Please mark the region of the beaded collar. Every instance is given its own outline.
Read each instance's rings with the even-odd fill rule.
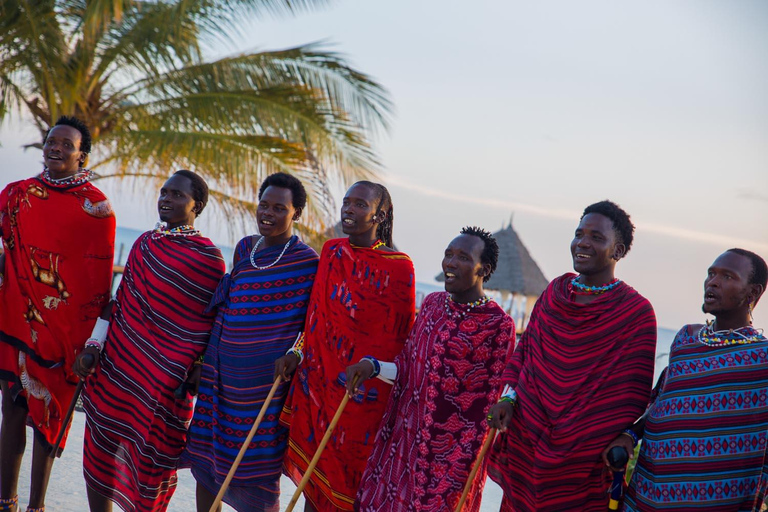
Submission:
[[[492,299],[486,295],[484,295],[475,301],[468,303],[458,303],[454,302],[449,292],[447,293],[444,305],[445,310],[447,315],[455,318],[462,319],[469,313],[475,309],[487,303]],[[456,311],[452,311],[451,304],[453,304]]]
[[[763,341],[766,339],[763,335],[762,329],[756,329],[750,325],[731,330],[714,330],[714,321],[708,321],[698,332],[696,338],[698,342],[710,346],[722,346],[744,344],[748,344],[759,341]]]
[[[49,185],[56,187],[68,187],[81,185],[89,181],[93,178],[94,174],[91,170],[85,169],[80,169],[73,175],[62,178],[52,178],[49,172],[46,168],[41,175],[42,181]]]
[[[584,295],[599,295],[611,290],[620,284],[621,280],[617,278],[605,285],[601,286],[589,286],[584,284],[579,281],[580,276],[577,276],[572,279],[570,283],[573,289],[573,293]]]
[[[369,247],[367,248],[374,250],[375,250],[387,244],[384,243],[384,242],[379,239],[378,239]],[[358,246],[350,243],[350,244],[353,248],[364,247],[362,246]]]
[[[201,232],[191,225],[182,225],[171,229],[167,229],[167,225],[163,222],[158,222],[155,227],[151,235],[152,239],[159,239],[167,236],[178,237],[200,236]]]

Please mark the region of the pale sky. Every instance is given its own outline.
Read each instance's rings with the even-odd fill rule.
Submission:
[[[463,225],[474,224],[496,231],[514,214],[514,226],[548,279],[571,270],[569,245],[582,208],[607,197],[628,210],[637,226],[636,241],[626,260],[620,262],[616,273],[653,302],[660,326],[671,328],[703,320],[701,308],[705,270],[720,252],[737,245],[768,256],[768,1],[530,1],[340,0],[324,10],[290,19],[256,21],[241,33],[231,33],[232,47],[211,49],[211,57],[253,49],[276,49],[324,39],[390,90],[397,109],[390,134],[377,142],[386,169],[383,178],[395,200],[395,242],[415,260],[418,281],[430,282],[439,269],[443,249]],[[23,152],[18,146],[36,139],[37,133],[14,120],[2,127],[0,186],[40,170],[40,152]],[[116,207],[119,226],[148,229],[156,217],[153,199],[126,199],[117,186],[105,187]],[[215,241],[232,245],[221,219],[208,219],[202,227]],[[756,310],[756,326],[768,326],[768,295]]]

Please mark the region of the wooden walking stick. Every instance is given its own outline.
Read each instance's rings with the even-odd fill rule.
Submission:
[[[210,512],[216,512],[230,483],[252,440],[282,380],[282,376],[279,375],[276,379],[266,398],[264,403],[253,425],[240,450],[221,487],[210,509]]]
[[[467,481],[464,487],[463,492],[454,512],[460,512],[466,500],[473,481],[482,463],[483,459],[490,447],[496,434],[496,428],[491,428],[482,447],[477,459],[470,473]]]
[[[313,458],[310,463],[291,500],[285,512],[292,512],[300,496],[307,484],[316,466],[323,451],[329,440],[334,429],[340,418],[342,413],[350,398],[349,394],[345,392],[343,399],[337,409],[335,414],[327,428],[325,434],[318,447]],[[356,384],[357,377],[352,385]]]
[[[57,456],[61,442],[70,422],[76,405],[84,384],[85,380],[80,380],[77,385],[72,399],[52,449],[49,453],[49,457],[54,458]],[[83,363],[86,368],[90,368],[94,362],[94,356],[85,353]]]

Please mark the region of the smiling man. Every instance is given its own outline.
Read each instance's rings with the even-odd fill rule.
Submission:
[[[492,407],[489,421],[491,426],[502,430],[491,454],[490,476],[505,490],[501,511],[605,511],[608,507],[609,474],[601,459],[601,453],[607,444],[635,421],[646,410],[651,390],[656,340],[656,320],[651,304],[636,291],[614,276],[616,263],[626,255],[632,244],[634,227],[625,211],[611,201],[603,201],[585,208],[571,245],[573,265],[578,275],[569,273],[555,279],[536,303],[528,326],[509,363],[503,377],[505,388],[501,401]]]
[[[393,389],[362,480],[357,502],[360,512],[453,511],[458,501],[474,461],[488,432],[485,418],[491,405],[499,399],[502,375],[514,331],[513,320],[483,292],[483,286],[496,268],[499,250],[495,239],[485,230],[467,226],[446,248],[442,264],[446,291],[428,295],[403,350],[391,364],[368,357],[347,368],[347,389],[353,397],[366,385],[365,380],[376,376],[395,381]],[[486,473],[486,464],[477,474],[463,512],[478,511]],[[356,379],[363,384],[353,388]]]
[[[732,249],[719,256],[708,270],[704,285],[703,313],[712,314],[715,319],[704,324],[686,325],[678,333],[671,347],[668,367],[660,380],[657,396],[644,419],[613,441],[609,447],[622,446],[631,454],[635,437],[643,437],[643,444],[627,495],[625,511],[673,511],[728,512],[759,510],[766,491],[766,432],[768,428],[768,339],[751,325],[751,313],[765,290],[768,277],[766,262],[758,255],[742,249]]]
[[[284,472],[298,485],[305,474],[323,436],[345,394],[345,368],[363,355],[371,354],[384,360],[392,360],[401,350],[413,323],[415,296],[413,263],[407,255],[392,249],[393,204],[388,190],[381,184],[361,180],[349,188],[342,201],[341,214],[342,230],[349,238],[328,240],[323,247],[308,307],[304,340],[275,362],[275,374],[287,379],[296,374],[280,419],[281,423],[289,428],[288,446],[283,464]],[[379,382],[367,384],[366,392],[348,403],[304,490],[305,511],[334,512],[341,510],[351,511],[377,428],[387,403],[390,387]]]
[[[85,124],[76,118],[62,117],[48,132],[43,144],[44,171],[37,176],[9,184],[0,194],[0,228],[5,254],[0,257],[0,386],[2,390],[2,429],[0,436],[0,510],[16,510],[18,477],[26,442],[26,425],[31,425],[35,433],[28,507],[37,510],[44,506],[47,484],[53,459],[48,456],[60,431],[68,427],[62,422],[75,391],[77,379],[71,371],[75,356],[83,347],[109,297],[114,248],[115,217],[104,194],[90,183],[93,173],[85,168],[91,145],[91,135]],[[59,448],[65,446],[66,435]]]

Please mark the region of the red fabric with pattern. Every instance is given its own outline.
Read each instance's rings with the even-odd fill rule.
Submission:
[[[362,480],[358,503],[360,512],[452,512],[456,507],[470,472],[488,432],[486,417],[491,406],[498,401],[502,386],[502,375],[515,331],[512,319],[493,301],[474,309],[462,319],[458,319],[458,306],[448,301],[448,292],[432,293],[426,298],[404,350],[396,359],[398,374],[387,408]],[[462,512],[478,512],[486,476],[487,463],[485,459],[473,482]]]
[[[573,302],[571,284],[574,274],[565,274],[552,282],[536,303],[529,324],[504,373],[504,383],[512,386],[518,393],[518,404],[507,432],[499,436],[492,450],[489,474],[504,490],[507,505],[518,511],[559,510],[604,511],[608,508],[610,475],[601,458],[602,451],[622,430],[630,426],[646,409],[651,392],[657,331],[652,304],[624,282],[587,305]]]
[[[405,253],[383,251],[351,246],[347,238],[327,241],[323,248],[311,296],[305,331],[305,359],[297,372],[280,421],[290,427],[289,444],[284,463],[285,473],[298,484],[345,393],[345,368],[367,355],[391,362],[402,349],[413,322],[415,306],[415,287],[413,263]],[[328,510],[351,510],[378,426],[385,409],[391,386],[375,378],[361,386],[358,396],[350,400],[304,492],[305,496],[321,512]]]
[[[0,225],[5,253],[5,263],[0,295],[0,379],[9,381],[13,395],[25,397],[29,408],[28,421],[52,446],[62,426],[63,417],[73,397],[77,379],[71,372],[73,361],[91,333],[96,320],[109,299],[114,250],[115,218],[106,196],[90,183],[68,187],[51,185],[37,177],[9,184],[0,194]]]
[[[87,486],[116,503],[124,511],[161,511],[167,508],[177,482],[177,463],[186,443],[187,431],[193,412],[191,395],[185,393],[181,399],[174,393],[185,380],[195,360],[205,351],[214,317],[206,309],[225,270],[220,250],[207,238],[200,236],[161,236],[148,231],[139,237],[130,251],[121,283],[118,289],[107,338],[96,372],[87,379],[83,397],[83,406],[87,417],[83,453],[83,469]]]

